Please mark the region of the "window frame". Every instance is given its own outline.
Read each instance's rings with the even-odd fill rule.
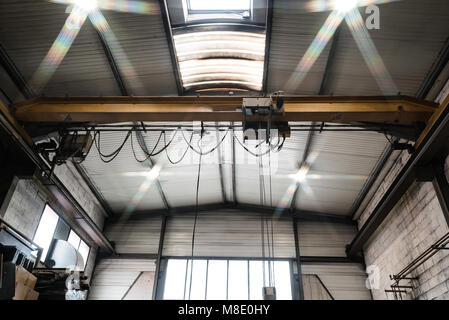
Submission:
[[[47,207],[48,206],[58,217],[58,219],[55,227],[53,231],[50,244],[48,248],[46,248],[47,250],[47,253],[44,261],[41,260],[37,262],[45,264],[45,261],[47,257],[49,249],[51,248],[51,242],[53,241],[58,223],[61,218],[57,211],[53,209],[53,207],[47,202],[46,201],[43,209],[40,215],[39,220],[39,221],[33,235],[32,240],[32,241],[38,245],[35,241],[36,234],[37,234],[39,227],[42,221],[43,215]],[[44,250],[45,248],[42,247],[40,247]],[[42,260],[42,255],[41,258]]]
[[[190,0],[182,0],[183,4],[185,17],[185,21],[188,23],[204,20],[215,20],[219,21],[223,20],[246,21],[252,21],[254,17],[254,7],[253,0],[249,0],[249,9],[237,9],[233,10],[219,9],[214,10],[214,9],[205,10],[199,9],[192,9],[191,6]],[[244,16],[244,12],[248,12],[249,16]]]
[[[289,278],[290,286],[291,300],[295,300],[295,275],[293,274],[294,270],[293,266],[295,262],[295,258],[280,258],[264,259],[260,257],[255,258],[239,257],[185,257],[165,256],[161,258],[165,260],[164,267],[162,271],[163,276],[159,278],[160,285],[157,287],[159,288],[157,294],[162,300],[165,300],[164,295],[167,276],[167,268],[169,260],[182,260],[186,261],[187,268],[190,273],[190,266],[193,265],[192,261],[197,260],[205,260],[207,266],[206,271],[205,292],[206,290],[205,301],[207,300],[207,296],[209,276],[209,261],[219,260],[220,261],[226,261],[226,300],[229,301],[229,277],[229,261],[245,261],[247,264],[247,277],[248,301],[251,301],[250,282],[250,261],[259,261],[263,263],[280,261],[283,262],[288,262],[290,274]],[[185,296],[184,300],[187,300],[186,286],[190,283],[188,278],[183,285],[183,295]]]
[[[69,237],[72,232],[80,239],[80,241],[78,245],[78,248],[74,248],[79,252],[79,248],[81,245],[81,243],[84,243],[89,249],[88,248],[88,253],[86,259],[86,261],[84,261],[84,268],[80,271],[84,271],[87,265],[87,262],[89,258],[91,251],[91,247],[76,231],[72,228],[70,228],[70,231],[67,237],[66,241],[68,242]]]
[[[40,260],[39,263],[41,263],[45,265],[45,262],[48,256],[48,253],[52,247],[51,243],[52,243],[55,238],[56,229],[59,222],[59,220],[61,220],[69,226],[70,230],[65,241],[68,241],[71,232],[73,232],[80,238],[80,242],[77,249],[76,248],[77,252],[81,244],[81,240],[89,249],[88,254],[85,262],[84,263],[84,268],[80,271],[84,271],[87,265],[87,260],[88,262],[91,252],[92,246],[81,237],[72,227],[57,211],[58,210],[54,210],[53,206],[47,201],[44,206],[39,218],[39,221],[33,235],[32,240],[34,243],[35,241],[35,237],[38,230],[43,217],[43,215],[47,207],[48,206],[58,217],[58,219],[55,227],[52,234],[50,245],[47,249],[47,254],[45,258],[45,260]]]

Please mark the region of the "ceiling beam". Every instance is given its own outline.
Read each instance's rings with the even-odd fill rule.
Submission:
[[[184,91],[181,78],[179,64],[174,43],[173,36],[169,14],[169,12],[166,0],[159,0],[161,16],[166,36],[168,47],[170,54],[172,65],[174,75],[176,83],[178,94],[180,96],[184,95]]]
[[[40,98],[16,105],[16,118],[21,121],[39,123],[61,122],[68,123],[84,122],[107,123],[142,121],[215,121],[266,121],[266,117],[260,116],[245,116],[241,110],[242,102],[242,97],[118,97],[96,98]],[[308,121],[341,123],[360,122],[393,122],[397,123],[426,122],[430,118],[437,108],[437,104],[404,96],[386,97],[371,97],[291,96],[285,98],[284,108],[286,112],[282,115],[276,115],[272,117],[272,121]]]
[[[299,162],[299,166],[298,170],[304,165],[306,164],[306,161],[310,153],[311,146],[313,141],[314,131],[309,131],[302,159],[300,164]],[[290,207],[290,211],[292,211],[292,212],[296,210],[296,204],[299,191],[300,185],[301,184],[297,183],[296,188],[292,197],[292,199]]]
[[[103,48],[105,54],[107,58],[112,72],[119,88],[122,95],[123,96],[130,96],[129,92],[126,87],[125,82],[116,63],[111,50],[109,46],[101,33],[96,30],[101,44]]]
[[[447,74],[446,78],[439,82],[437,87],[437,82],[438,78],[442,75],[443,71],[449,62],[449,37],[445,43],[443,47],[428,73],[416,95],[419,99],[423,99],[429,98],[433,100],[438,94],[446,83],[447,79]],[[436,88],[432,87],[436,86]]]
[[[19,90],[21,92],[25,99],[30,99],[36,96],[36,95],[23,76],[13,61],[8,54],[4,47],[0,43],[0,64],[4,69]]]
[[[218,203],[214,204],[198,205],[198,212],[210,212],[222,210],[239,211],[250,214],[264,214],[268,216],[274,216],[275,208],[266,207],[258,205],[246,204],[240,204],[235,205],[232,203]],[[322,222],[343,224],[355,226],[355,223],[347,216],[310,211],[298,210],[294,212],[287,212],[281,216],[284,217],[294,217],[299,220],[308,221]],[[131,220],[138,220],[145,219],[149,217],[159,216],[167,214],[165,209],[156,209],[154,210],[138,211],[134,212],[129,218]],[[182,207],[172,207],[167,216],[181,216],[189,214],[194,214],[196,210],[196,206],[186,206]],[[119,217],[114,217],[114,219],[109,222],[114,223],[115,221],[119,221]]]
[[[326,94],[328,86],[329,75],[331,71],[333,66],[335,53],[340,32],[341,27],[339,26],[336,31],[334,35],[329,53],[327,59],[326,66],[324,71],[322,80],[319,91],[319,96]],[[310,131],[308,135],[303,154],[302,160],[298,167],[300,167],[306,164],[306,161],[310,153],[311,146],[313,141],[313,138],[315,134],[315,131]],[[296,204],[301,185],[297,183],[297,186],[293,195],[290,207],[290,210],[293,211],[296,209]],[[316,125],[313,121],[311,125]]]
[[[170,207],[166,196],[164,192],[161,184],[159,178],[155,179],[156,186],[158,190],[165,207],[166,211],[166,212],[170,211]],[[147,146],[144,138],[141,131],[135,133],[139,142],[139,145],[143,148],[145,153],[149,154],[150,152]],[[150,156],[149,156],[146,162],[148,165],[150,170],[154,167],[154,163]]]
[[[272,28],[273,14],[273,1],[275,0],[267,0],[267,6],[266,25],[265,34],[266,32],[265,48],[264,65],[263,82],[262,87],[262,91],[264,94],[268,94],[268,77],[270,53],[271,43]]]

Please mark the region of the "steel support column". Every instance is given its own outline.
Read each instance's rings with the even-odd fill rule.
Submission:
[[[152,298],[154,300],[156,300],[159,287],[159,277],[161,266],[161,262],[163,250],[167,220],[167,215],[162,216],[162,221],[160,235],[158,251],[156,262],[155,276],[154,280]]]
[[[304,300],[304,292],[302,280],[301,261],[298,230],[297,225],[297,220],[296,218],[292,218],[293,228],[294,233],[295,249],[296,260],[297,270],[297,280],[296,278],[298,285],[298,300]]]
[[[435,175],[433,181],[432,181],[438,200],[445,218],[449,227],[449,184],[445,172],[445,162],[440,162],[433,166]]]

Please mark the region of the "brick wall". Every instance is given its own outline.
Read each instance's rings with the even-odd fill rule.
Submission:
[[[66,164],[55,167],[55,174],[61,181],[71,194],[94,222],[101,231],[103,228],[106,214],[103,208],[75,168],[71,162],[67,162]]]
[[[449,228],[439,203],[433,186],[431,182],[420,183],[416,182],[409,189],[396,205],[388,217],[381,225],[364,248],[365,261],[367,266],[375,266],[379,272],[379,287],[372,290],[373,299],[395,299],[391,293],[386,293],[384,289],[390,289],[391,284],[390,275],[397,274],[412,261],[448,232]],[[409,283],[401,282],[402,285],[411,285],[415,288],[409,291],[403,299],[449,299],[449,250],[441,250],[425,263],[414,271],[410,276],[420,278]],[[360,229],[371,214],[374,208],[399,172],[410,157],[407,152],[402,152],[392,166],[386,169],[385,176],[379,184],[378,188],[357,220]],[[446,176],[449,177],[449,157],[446,162]],[[438,103],[443,100],[444,95],[440,95]]]
[[[15,177],[0,210],[0,217],[14,228],[21,232],[30,239],[32,239],[37,228],[40,218],[45,206],[46,196],[39,189],[33,179],[19,179]]]

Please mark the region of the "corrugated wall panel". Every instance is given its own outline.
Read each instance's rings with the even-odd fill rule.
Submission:
[[[371,300],[371,295],[365,284],[367,276],[361,265],[357,264],[302,264],[302,274],[315,274],[319,276],[324,284],[328,289],[336,300]]]
[[[298,221],[298,229],[299,243],[301,256],[316,256],[339,257],[346,257],[345,246],[353,240],[357,232],[356,226],[323,222]]]
[[[114,241],[116,246],[115,246],[117,253],[140,254],[157,254],[159,245],[160,233],[162,223],[162,219],[159,215],[158,217],[151,217],[141,220],[131,220],[124,222],[114,223],[106,228],[105,233],[109,240]]]
[[[137,278],[141,272],[155,272],[155,261],[143,259],[139,260],[125,259],[103,259],[97,264],[88,298],[90,300],[121,300]],[[148,295],[151,297],[153,287],[148,285]]]
[[[194,256],[226,257],[262,257],[261,221],[259,215],[250,213],[240,212],[230,210],[205,213],[199,212],[196,229]],[[194,215],[190,215],[170,217],[167,222],[167,227],[165,236],[163,256],[191,256],[191,245],[194,220]],[[295,256],[293,227],[290,219],[273,220],[274,248],[275,256],[281,258],[289,258]],[[266,251],[265,255],[268,256],[268,248],[266,243],[265,249]]]

